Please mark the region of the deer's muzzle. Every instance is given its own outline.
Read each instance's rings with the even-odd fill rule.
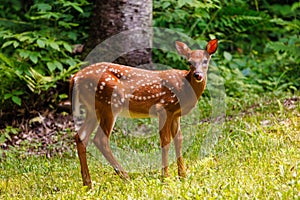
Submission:
[[[204,77],[202,73],[200,72],[196,72],[194,73],[194,77],[195,77],[197,82],[202,82],[203,81],[203,77]]]

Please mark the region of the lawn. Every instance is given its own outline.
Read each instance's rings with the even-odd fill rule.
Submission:
[[[160,171],[155,164],[149,166],[145,164],[138,165],[131,154],[123,160],[121,154],[118,158],[129,172],[131,180],[127,181],[122,180],[114,173],[113,169],[104,162],[99,153],[94,153],[93,149],[89,147],[88,160],[94,188],[90,190],[82,186],[79,164],[75,149],[60,156],[59,155],[49,158],[41,156],[27,156],[23,150],[12,148],[6,152],[6,156],[0,159],[0,199],[205,199],[238,199],[300,199],[300,94],[283,93],[279,95],[269,94],[263,97],[249,97],[245,99],[235,99],[227,98],[226,117],[223,116],[214,122],[208,118],[210,110],[209,105],[202,110],[202,105],[209,104],[204,97],[200,102],[199,107],[192,114],[182,119],[182,127],[185,140],[184,156],[188,174],[185,179],[180,179],[176,176],[177,170],[176,163],[170,162],[170,177],[162,180],[160,176]],[[156,131],[155,121],[132,121],[138,125],[135,131],[130,125],[122,128],[125,122],[121,120],[117,125],[111,139],[112,145],[120,148],[127,152],[130,146],[133,153],[138,151],[157,156],[153,158],[149,155],[148,160],[155,159],[159,164],[160,160],[158,137],[153,134],[146,137],[136,137],[129,133],[146,130],[152,132]],[[215,143],[209,140],[209,135],[214,133],[218,129],[214,139]],[[194,123],[194,117],[202,119]],[[145,128],[144,122],[148,124]]]

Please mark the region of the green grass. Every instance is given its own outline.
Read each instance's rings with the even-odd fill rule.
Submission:
[[[284,100],[293,95],[283,94],[279,97],[271,95],[265,97],[236,100],[229,99],[227,105],[227,116],[223,123],[218,127],[221,132],[218,136],[218,142],[208,154],[198,153],[205,144],[207,136],[212,133],[208,130],[214,130],[210,121],[202,121],[195,124],[192,119],[197,111],[182,120],[183,134],[193,131],[194,137],[193,143],[187,143],[188,147],[184,153],[188,176],[184,179],[178,179],[176,175],[177,167],[175,163],[171,163],[170,168],[171,177],[161,181],[159,169],[130,172],[131,179],[128,183],[116,176],[112,168],[99,160],[90,150],[89,163],[93,184],[93,189],[88,191],[82,185],[78,159],[75,152],[59,157],[50,158],[34,156],[27,156],[19,152],[7,152],[7,158],[0,160],[0,199],[147,199],[235,199],[239,198],[246,199],[300,199],[300,104],[298,100],[291,106],[285,104]],[[151,135],[148,140],[139,143],[140,139],[129,135],[125,136],[121,133],[112,135],[112,143],[120,148],[132,147],[136,149],[143,148],[141,143],[149,147],[142,150],[148,154],[151,148],[158,150],[158,137]],[[122,121],[116,127],[116,132],[121,129]],[[143,121],[133,121],[142,127]],[[148,121],[150,129],[152,129],[152,120]],[[132,129],[130,124],[126,130]],[[159,155],[156,160],[160,161]]]

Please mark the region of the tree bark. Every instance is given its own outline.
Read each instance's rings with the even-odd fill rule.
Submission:
[[[152,0],[96,0],[94,4],[94,11],[91,23],[89,37],[84,49],[83,56],[86,57],[90,51],[94,49],[97,45],[101,44],[105,41],[108,41],[113,35],[115,41],[107,43],[105,48],[100,48],[102,52],[97,52],[100,54],[104,54],[103,49],[116,52],[122,48],[121,55],[116,60],[114,56],[106,56],[106,58],[114,58],[114,60],[105,60],[102,55],[97,62],[106,61],[133,66],[137,66],[149,63],[151,63],[151,49],[152,41],[151,34],[148,30],[152,25]],[[115,34],[126,32],[118,37],[119,36]],[[92,62],[96,61],[94,57]],[[142,30],[146,30],[144,34]],[[134,31],[138,29],[141,31]]]

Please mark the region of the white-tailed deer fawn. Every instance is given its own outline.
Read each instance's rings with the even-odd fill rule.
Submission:
[[[83,69],[73,76],[70,83],[70,93],[72,96],[73,114],[78,115],[80,103],[84,106],[86,113],[85,120],[75,137],[81,168],[81,172],[84,185],[91,187],[91,181],[87,164],[86,155],[86,148],[90,136],[96,127],[98,128],[93,141],[97,147],[119,175],[124,178],[129,178],[128,175],[117,161],[113,155],[109,145],[109,137],[115,122],[117,116],[122,116],[136,118],[155,117],[159,117],[159,126],[160,142],[162,150],[162,176],[168,176],[168,152],[171,140],[174,140],[178,169],[178,175],[184,177],[186,174],[181,151],[182,147],[182,134],[180,128],[180,117],[187,114],[194,108],[198,101],[206,86],[208,65],[212,54],[216,51],[218,43],[216,39],[208,42],[205,50],[192,50],[185,44],[181,42],[176,42],[176,47],[179,54],[184,56],[188,61],[190,66],[190,70],[177,70],[151,71],[110,63],[99,63],[91,65]]]

